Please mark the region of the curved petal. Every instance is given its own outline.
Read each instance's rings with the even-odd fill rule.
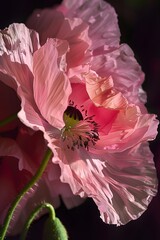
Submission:
[[[130,106],[124,110],[123,111],[121,110],[117,116],[117,117],[113,123],[108,134],[104,136],[100,136],[100,140],[97,142],[96,149],[106,150],[110,152],[121,152],[142,142],[153,140],[156,136],[157,132],[158,122],[155,115],[147,114],[141,114],[140,109],[136,106],[132,105],[134,106]]]
[[[9,156],[12,157],[12,156],[18,159],[23,159],[25,158],[23,153],[19,147],[15,140],[8,138],[2,138],[1,136],[0,141],[0,156],[5,157],[5,156]]]
[[[81,83],[73,83],[71,84],[72,88],[72,92],[69,98],[70,101],[73,102],[76,107],[80,110],[83,115],[84,119],[86,117],[85,115],[86,113],[88,118],[89,117],[93,116],[93,120],[98,124],[98,128],[101,133],[103,132],[103,134],[108,134],[113,122],[117,116],[118,112],[118,110],[114,109],[108,109],[103,107],[95,106],[95,105],[89,98],[89,96],[86,90],[86,88],[85,84]],[[81,109],[82,107],[82,111]]]
[[[67,68],[69,69],[77,66],[81,64],[85,64],[88,60],[90,56],[90,52],[88,51],[87,51],[90,45],[91,45],[91,41],[88,36],[88,25],[78,18],[74,18],[70,19],[64,18],[63,14],[60,12],[55,11],[54,9],[44,9],[42,10],[38,9],[40,10],[35,10],[28,20],[27,22],[27,26],[34,29],[39,32],[40,36],[41,43],[43,44],[46,42],[47,38],[56,38],[64,40],[67,40],[69,44],[69,50],[67,54]],[[55,24],[56,21],[56,26]]]
[[[0,80],[15,90],[19,96],[21,100],[21,106],[22,108],[18,116],[26,125],[38,129],[34,126],[42,125],[40,117],[37,113],[38,111],[33,98],[33,76],[32,72],[33,68],[33,54],[39,47],[39,41],[38,34],[34,31],[29,29],[23,24],[13,24],[8,27],[0,32],[1,49],[0,50]]]
[[[56,42],[52,39],[50,39],[34,54],[33,59],[34,83],[33,82],[34,97],[37,105],[43,117],[53,126],[57,128],[62,128],[64,125],[63,118],[63,114],[68,104],[68,98],[71,92],[71,88],[70,83],[67,77],[60,69],[58,65],[58,52],[56,46]]]
[[[83,199],[78,196],[74,195],[70,188],[69,184],[61,182],[60,179],[60,169],[59,165],[51,163],[48,169],[51,174],[52,171],[52,176],[49,177],[51,178],[45,178],[45,181],[51,197],[53,202],[53,198],[54,200],[54,208],[59,207],[60,203],[60,199],[59,196],[61,196],[61,198],[63,201],[66,207],[69,208],[75,207],[84,202],[84,199]],[[57,205],[55,201],[55,200],[57,200]],[[57,174],[58,172],[58,176]],[[56,174],[56,178],[55,176]]]
[[[31,30],[30,30],[23,24],[14,23],[9,26],[9,27],[5,29],[0,31],[0,40],[1,44],[0,53],[0,71],[10,76],[17,81],[17,86],[19,82],[21,84],[22,84],[26,91],[30,91],[31,89],[32,79],[30,76],[30,72],[32,72],[32,56],[35,51],[40,47],[39,44],[39,39],[38,35],[35,31]],[[14,88],[16,87],[15,83],[6,80],[5,83]]]
[[[114,209],[120,209],[120,213],[116,216],[115,220],[118,221],[118,225],[123,224],[129,221],[138,217],[145,211],[153,197],[156,195],[157,191],[158,182],[157,181],[156,170],[154,165],[153,156],[149,148],[148,143],[138,145],[133,148],[121,153],[109,155],[106,159],[107,161],[106,166],[104,171],[104,175],[106,175],[109,180],[111,188],[113,195],[111,202]],[[108,218],[107,214],[102,214],[101,217],[105,222]]]
[[[25,159],[19,158],[19,169],[22,170],[24,169],[28,171],[34,175],[39,166],[42,160],[44,155],[47,148],[47,145],[43,137],[43,133],[40,131],[33,131],[32,129],[25,127],[27,126],[23,126],[18,129],[18,133],[16,139],[16,141],[21,150],[22,151],[26,154],[27,158],[27,160]]]
[[[93,198],[99,209],[104,222],[118,225],[125,224],[130,220],[138,218],[146,209],[152,198],[157,193],[157,184],[156,171],[154,166],[153,157],[149,149],[148,144],[141,144],[133,148],[118,154],[110,154],[94,155],[88,152],[83,151],[83,150],[75,152],[65,152],[65,156],[60,156],[59,162],[61,169],[61,180],[69,184],[74,194],[78,194],[82,197],[87,196]]]
[[[102,78],[97,75],[96,72],[92,71],[91,71],[87,74],[85,74],[83,75],[86,81],[86,89],[88,93],[90,98],[94,103],[97,106],[99,106],[110,109],[122,109],[126,107],[127,105],[127,100],[123,97],[122,93],[117,91],[114,87],[114,85],[112,77],[106,78]]]
[[[57,35],[64,21],[64,17],[62,13],[58,12],[53,9],[45,8],[47,9],[38,9],[34,11],[28,19],[26,23],[26,24],[29,28],[34,29],[40,34],[40,39],[42,46],[47,40],[47,38],[56,38]],[[56,21],[56,25],[55,23]]]
[[[92,69],[97,72],[97,74],[101,76],[102,77],[109,78],[107,77],[112,76],[114,83],[115,88],[119,91],[127,98],[128,102],[136,104],[138,104],[144,112],[146,112],[145,108],[142,103],[144,103],[144,92],[142,95],[141,85],[144,79],[144,74],[141,69],[140,65],[137,62],[131,49],[125,44],[124,44],[117,48],[112,48],[108,49],[107,46],[102,46],[104,47],[100,48],[93,53]]]
[[[87,0],[83,0],[76,2],[78,1],[63,0],[62,4],[56,9],[62,11],[65,16],[68,17],[76,17],[80,18],[89,25],[89,36],[92,40],[92,44],[91,49],[95,49],[105,44],[109,46],[118,46],[119,42],[120,35],[119,28],[117,22],[117,16],[113,8],[107,3],[101,0],[91,0],[93,1]]]

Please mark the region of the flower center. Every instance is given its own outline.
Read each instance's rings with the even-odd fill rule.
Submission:
[[[81,106],[82,110],[82,112],[85,112],[85,116],[82,115],[81,111],[74,106],[73,107],[73,104],[68,106],[63,115],[63,118],[65,125],[61,131],[61,137],[68,149],[75,150],[75,148],[85,147],[88,151],[90,145],[95,145],[99,138],[98,129],[98,125],[93,119],[94,116],[87,117],[87,111],[84,110],[83,106]]]

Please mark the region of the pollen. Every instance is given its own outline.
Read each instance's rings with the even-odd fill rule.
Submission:
[[[74,107],[73,102],[71,106],[70,104],[64,112],[63,117],[63,118],[65,125],[62,129],[61,132],[61,137],[64,144],[68,149],[74,150],[77,148],[79,149],[80,147],[84,148],[88,150],[90,146],[94,146],[99,139],[98,128],[98,124],[93,120],[95,116],[92,116],[88,117],[87,112],[83,107],[82,105],[81,108],[81,112],[75,105]]]

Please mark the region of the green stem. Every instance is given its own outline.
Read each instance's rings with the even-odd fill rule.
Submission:
[[[28,231],[32,223],[39,213],[41,211],[42,211],[43,208],[47,208],[48,209],[50,214],[50,217],[53,221],[55,218],[55,213],[54,209],[52,205],[48,203],[42,203],[42,204],[36,207],[33,211],[25,224],[24,228],[23,229],[22,234],[20,238],[20,240],[25,240],[27,236]]]
[[[17,116],[17,112],[16,114],[14,114],[7,118],[1,121],[0,122],[0,127],[2,127],[8,124],[18,118]]]
[[[41,177],[52,155],[52,153],[50,149],[47,149],[46,153],[39,168],[36,173],[28,183],[21,191],[17,196],[15,200],[13,202],[4,221],[4,223],[1,229],[0,234],[0,240],[4,240],[5,237],[11,220],[14,212],[17,206],[25,194],[29,189],[33,187],[33,186]]]

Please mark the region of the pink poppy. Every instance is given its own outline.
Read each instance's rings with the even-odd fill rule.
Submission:
[[[82,197],[92,197],[100,211],[101,217],[105,222],[120,225],[138,217],[144,212],[152,198],[157,193],[157,179],[153,159],[147,141],[154,139],[157,133],[157,123],[156,116],[148,113],[143,105],[144,95],[140,87],[144,76],[129,47],[125,45],[119,45],[119,31],[115,12],[111,6],[102,1],[94,0],[92,7],[90,1],[80,1],[76,5],[74,0],[72,6],[66,6],[70,1],[65,1],[58,10],[63,12],[57,12],[53,9],[42,10],[33,14],[28,23],[40,33],[40,43],[38,33],[29,29],[22,24],[13,24],[1,32],[0,72],[6,77],[1,79],[4,83],[15,89],[21,101],[21,109],[18,115],[23,123],[35,130],[41,130],[54,154],[51,164],[58,164],[61,170],[60,175],[61,182],[69,184],[73,193]],[[54,25],[55,19],[57,26]]]

